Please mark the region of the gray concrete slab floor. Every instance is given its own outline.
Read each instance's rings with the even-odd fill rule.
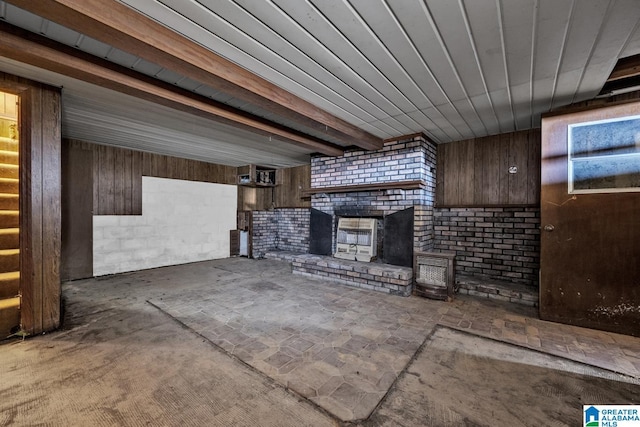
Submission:
[[[640,339],[539,321],[533,309],[464,297],[449,303],[413,297],[396,297],[292,274],[286,262],[231,258],[64,283],[65,323],[60,331],[24,340],[5,341],[0,346],[0,425],[135,425],[294,426],[353,425],[363,426],[550,425],[579,425],[582,403],[640,403]]]

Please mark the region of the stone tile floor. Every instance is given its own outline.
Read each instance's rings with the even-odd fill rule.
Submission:
[[[537,317],[537,309],[461,295],[449,303],[414,297],[391,296],[291,274],[289,263],[269,260],[239,260],[228,264],[230,276],[180,293],[151,298],[150,303],[235,357],[323,408],[343,421],[363,419],[370,415],[437,325],[442,325],[501,341],[515,344],[640,378],[640,339],[627,336],[541,321]]]

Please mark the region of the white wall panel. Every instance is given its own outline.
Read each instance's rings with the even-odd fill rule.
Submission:
[[[149,177],[143,177],[143,214],[139,216],[94,216],[93,225],[93,270],[95,276],[229,257],[229,230],[236,228],[237,186]]]

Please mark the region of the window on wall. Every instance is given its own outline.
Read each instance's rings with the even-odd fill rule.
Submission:
[[[595,193],[640,191],[640,116],[633,116],[571,125],[568,130],[568,176],[569,193]]]

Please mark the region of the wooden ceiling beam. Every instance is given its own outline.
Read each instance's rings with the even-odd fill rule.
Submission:
[[[123,4],[113,0],[6,0],[13,5],[165,68],[269,111],[275,114],[321,133],[345,146],[355,145],[370,150],[382,148],[382,139],[367,132],[294,95],[239,66]]]
[[[5,23],[0,22],[0,56],[8,58],[119,92],[192,114],[221,123],[238,127],[263,135],[274,138],[330,156],[341,156],[344,152],[342,148],[316,138],[271,122],[256,116],[152,78],[110,62],[79,51],[41,36]]]
[[[607,83],[618,80],[623,79],[639,76],[640,74],[640,54],[628,57],[619,59],[616,64],[616,65],[607,80]]]

